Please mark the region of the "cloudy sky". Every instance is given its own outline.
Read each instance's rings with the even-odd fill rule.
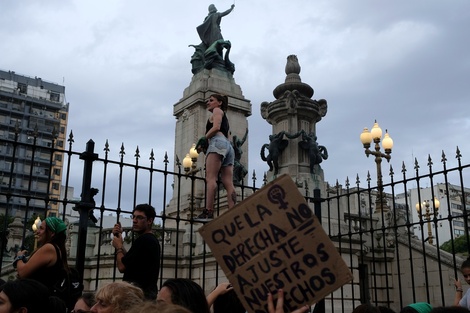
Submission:
[[[351,0],[237,0],[233,13],[223,18],[221,26],[224,38],[232,42],[231,59],[236,67],[234,78],[252,104],[252,114],[249,118],[249,171],[256,170],[260,178],[269,167],[259,159],[260,146],[267,142],[272,127],[260,117],[260,102],[274,100],[272,90],[284,81],[286,57],[291,54],[297,55],[301,66],[301,79],[315,89],[314,99],[328,100],[328,113],[317,125],[318,143],[327,147],[330,157],[321,164],[327,181],[343,183],[347,176],[354,181],[357,174],[364,180],[368,170],[375,175],[375,165],[372,158],[366,159],[359,137],[363,127],[371,127],[376,118],[383,130],[388,129],[395,143],[391,163],[399,176],[403,161],[412,175],[414,157],[419,161],[424,172],[429,153],[437,169],[441,169],[439,162],[442,149],[448,154],[449,166],[456,166],[455,151],[459,145],[466,165],[470,157],[468,138],[470,127],[470,2],[466,0],[397,0],[393,1]],[[190,59],[194,50],[187,45],[200,43],[196,28],[207,14],[207,6],[213,2],[220,12],[228,9],[234,2],[222,0],[210,2],[190,0],[157,1],[153,0],[45,0],[1,0],[0,5],[0,68],[65,85],[67,100],[70,104],[69,128],[75,135],[75,151],[84,150],[87,140],[94,139],[99,155],[107,139],[111,147],[111,157],[117,159],[121,144],[132,151],[138,146],[143,156],[154,149],[158,168],[166,150],[173,161],[175,119],[172,106],[180,100],[192,77]]]

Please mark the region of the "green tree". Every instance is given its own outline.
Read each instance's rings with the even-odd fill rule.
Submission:
[[[448,241],[447,241],[440,246],[441,249],[450,253],[454,253],[467,254],[468,252],[468,246],[466,238],[466,236],[460,236],[455,238],[454,237],[453,242],[455,251],[452,251],[452,239]]]

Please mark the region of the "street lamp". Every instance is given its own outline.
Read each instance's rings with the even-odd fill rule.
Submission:
[[[382,158],[384,158],[389,162],[391,158],[391,154],[393,145],[393,141],[386,130],[383,140],[382,140],[382,130],[378,124],[376,120],[375,122],[370,132],[369,132],[368,128],[364,128],[364,129],[360,136],[360,139],[365,149],[365,153],[368,158],[370,154],[371,155],[375,156],[375,160],[377,168],[377,183],[378,187],[379,197],[376,197],[376,213],[379,209],[382,210],[388,210],[388,206],[386,198],[383,192],[382,170],[381,169]],[[372,141],[375,143],[375,151],[370,150],[370,148]],[[385,152],[386,153],[382,153],[380,149],[380,145],[381,139],[382,141],[382,146]]]
[[[183,167],[186,174],[193,174],[197,173],[200,169],[196,169],[197,167],[197,161],[199,154],[196,149],[196,144],[193,143],[191,148],[190,148],[189,152],[183,160]]]
[[[422,209],[424,206],[425,210],[425,211],[424,215],[427,222],[428,234],[428,238],[429,244],[433,245],[433,237],[431,225],[431,213],[434,219],[437,215],[439,210],[440,205],[440,201],[435,197],[433,203],[433,212],[431,212],[431,208],[430,210],[431,205],[429,200],[426,200],[421,203],[418,202],[415,206],[419,216],[421,222],[423,219],[423,214]]]
[[[37,231],[39,228],[42,222],[39,216],[37,216],[37,217],[32,225],[32,229],[34,234],[34,246],[33,250],[36,250],[37,248],[37,239],[38,241]]]

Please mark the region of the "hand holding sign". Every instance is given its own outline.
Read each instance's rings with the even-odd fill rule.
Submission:
[[[273,296],[270,292],[268,295],[268,309],[269,313],[285,313],[283,308],[284,300],[284,292],[282,289],[278,290],[277,297],[278,295],[276,306],[274,306],[274,301]],[[306,305],[296,310],[291,312],[292,313],[303,313],[309,310],[311,306],[307,305]]]

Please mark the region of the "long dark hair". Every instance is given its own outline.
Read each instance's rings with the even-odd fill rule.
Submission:
[[[171,291],[171,299],[173,304],[177,304],[182,306],[188,309],[193,313],[208,313],[210,312],[206,298],[203,289],[196,283],[189,279],[178,278],[174,279],[168,279],[163,283],[163,287],[168,287]]]
[[[217,99],[218,101],[222,102],[222,103],[221,107],[222,111],[226,112],[228,108],[228,97],[226,95],[216,94],[212,94],[211,97],[213,97]]]
[[[65,231],[58,233],[54,233],[46,224],[46,230],[48,238],[50,238],[47,243],[50,243],[55,246],[59,248],[61,260],[62,258],[63,268],[69,271],[69,268],[67,258],[67,253],[65,245],[66,243],[66,233]]]

